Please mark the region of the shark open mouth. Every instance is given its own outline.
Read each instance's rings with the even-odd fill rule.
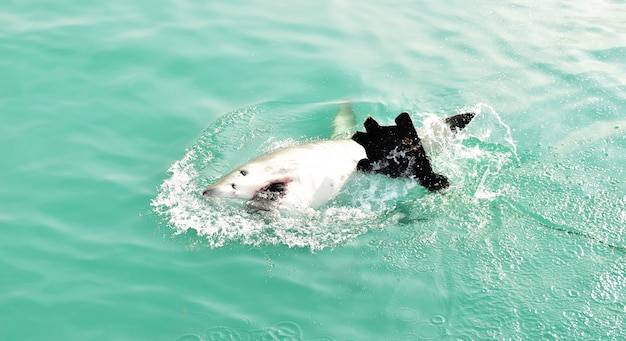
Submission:
[[[249,211],[253,212],[262,211],[269,211],[276,207],[280,204],[279,199],[286,195],[288,183],[292,181],[292,180],[288,178],[273,182],[258,190],[250,200],[245,203]]]

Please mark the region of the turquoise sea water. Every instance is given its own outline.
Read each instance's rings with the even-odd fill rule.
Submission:
[[[622,340],[626,331],[626,1],[424,1],[210,2],[182,1],[113,3],[6,1],[0,5],[0,142],[4,161],[0,171],[0,340]],[[371,115],[388,125],[400,111],[409,111],[417,125],[432,115],[442,117],[467,109],[480,113],[464,133],[433,156],[434,166],[451,179],[452,187],[444,194],[430,194],[412,183],[357,173],[336,199],[319,210],[258,217],[244,213],[239,202],[206,203],[198,194],[205,185],[242,163],[274,148],[331,136],[331,122],[340,101],[351,100],[360,121]]]

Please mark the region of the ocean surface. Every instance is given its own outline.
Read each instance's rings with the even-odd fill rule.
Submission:
[[[155,2],[7,1],[0,3],[0,209],[0,340],[623,340],[626,333],[626,4],[625,0],[573,1],[314,1],[206,1],[184,0]],[[476,119],[457,137],[445,141],[431,157],[434,169],[450,178],[451,187],[442,193],[429,193],[414,182],[356,173],[334,200],[316,210],[250,215],[239,200],[204,201],[200,192],[209,184],[246,161],[278,148],[331,137],[333,117],[343,101],[352,103],[360,128],[369,115],[388,125],[401,112],[408,111],[418,127],[426,120],[468,111],[477,112]]]

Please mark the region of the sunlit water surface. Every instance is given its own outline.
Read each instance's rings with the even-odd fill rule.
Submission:
[[[626,333],[626,18],[624,1],[571,2],[506,1],[388,2],[381,4],[342,1],[257,3],[238,1],[212,3],[185,1],[90,4],[76,1],[53,4],[8,1],[0,5],[0,139],[5,163],[0,169],[0,274],[0,340],[510,340],[621,340]],[[369,115],[387,125],[402,111],[410,112],[415,124],[465,111],[476,111],[477,117],[460,135],[445,141],[431,157],[435,170],[449,177],[452,186],[443,193],[432,194],[410,181],[356,173],[336,198],[319,209],[250,215],[240,200],[204,201],[201,189],[239,165],[277,148],[330,138],[333,118],[341,101],[352,101],[359,124]]]

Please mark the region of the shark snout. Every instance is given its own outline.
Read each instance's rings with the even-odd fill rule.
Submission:
[[[203,191],[202,195],[207,198],[209,198],[213,197],[215,193],[215,189],[211,188],[209,188],[204,191]]]

